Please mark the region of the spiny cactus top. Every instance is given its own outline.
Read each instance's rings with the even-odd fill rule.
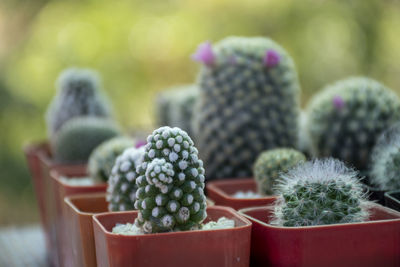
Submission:
[[[265,150],[277,147],[294,147],[297,143],[300,88],[294,64],[291,58],[283,48],[268,38],[257,38],[229,37],[212,46],[208,43],[201,45],[193,58],[203,64],[198,80],[201,91],[199,98],[198,110],[195,111],[195,139],[204,162],[208,178],[215,179],[226,177],[236,177],[251,176],[253,163],[258,154]]]
[[[371,161],[371,171],[369,177],[372,184],[376,186],[382,190],[400,190],[400,123],[396,123],[391,127],[387,130],[384,133],[378,140],[372,152]]]
[[[275,204],[275,210],[274,212],[275,220],[271,223],[282,226],[306,226],[358,222],[365,220],[368,216],[366,197],[364,193],[356,171],[348,168],[339,160],[330,158],[326,159],[310,161],[299,165],[288,172],[288,173],[280,175],[282,179],[277,190],[280,194]]]
[[[110,175],[116,159],[126,148],[134,146],[134,141],[132,138],[124,136],[118,136],[102,143],[94,149],[89,158],[88,171],[91,177],[98,181],[107,182]]]
[[[279,148],[266,151],[260,154],[255,163],[254,168],[254,174],[260,194],[267,195],[272,195],[274,192],[274,188],[278,179],[280,174],[286,172],[300,163],[305,161],[306,159],[305,155],[297,150],[286,148]]]
[[[138,187],[136,195],[137,199],[134,207],[140,211],[135,223],[139,227],[146,233],[150,233],[174,231],[181,231],[193,229],[198,229],[201,223],[206,218],[206,199],[204,193],[204,170],[202,161],[198,157],[198,151],[194,146],[193,142],[186,132],[178,128],[162,127],[153,132],[148,138],[143,162],[137,170],[140,176],[136,180]]]
[[[78,117],[72,119],[65,123],[58,133],[57,132],[53,148],[54,157],[58,161],[64,163],[82,163],[87,161],[91,153],[97,146],[103,142],[120,134],[120,131],[113,121],[97,117]]]
[[[83,116],[88,116],[111,117],[111,108],[100,89],[101,85],[97,73],[88,69],[79,69],[71,68],[62,72],[59,77],[57,83],[57,93],[48,108],[46,115],[46,119],[49,137],[53,138],[55,133],[58,131],[65,122],[74,117]]]
[[[319,93],[315,95],[308,105],[308,127],[313,153],[317,157],[326,157],[331,156],[342,160],[348,164],[352,165],[361,170],[366,170],[372,148],[380,134],[391,125],[400,119],[400,100],[396,94],[378,82],[371,79],[359,77],[346,79],[329,86]]]
[[[157,100],[157,120],[159,125],[162,126],[178,127],[186,131],[189,135],[192,134],[192,120],[194,108],[196,101],[198,97],[199,93],[198,87],[195,85],[183,85],[163,91],[158,95]]]
[[[107,200],[109,203],[109,211],[116,211],[133,210],[136,199],[136,189],[137,191],[136,179],[138,176],[136,170],[138,166],[142,163],[144,155],[144,147],[136,148],[132,147],[127,149],[119,156],[118,156],[112,169],[112,171],[108,181],[107,196]]]

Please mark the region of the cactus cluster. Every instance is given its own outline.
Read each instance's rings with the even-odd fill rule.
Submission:
[[[194,122],[195,139],[205,166],[209,179],[217,179],[227,177],[243,177],[250,176],[252,172],[252,166],[258,154],[265,150],[280,147],[293,147],[297,145],[300,88],[294,64],[291,58],[283,48],[268,38],[253,38],[231,37],[223,40],[213,46],[209,43],[201,44],[193,58],[203,64],[198,79],[200,91]]]
[[[111,108],[101,89],[101,85],[97,73],[88,69],[81,69],[71,68],[62,72],[59,77],[57,83],[57,92],[49,106],[46,115],[46,120],[48,131],[48,136],[53,140],[56,134],[67,121],[73,118],[81,116],[90,116],[103,117],[107,118],[111,117]]]
[[[400,120],[400,100],[396,94],[378,82],[369,78],[357,77],[343,80],[329,86],[313,97],[308,106],[308,121],[307,123],[312,147],[313,155],[317,157],[335,157],[361,170],[366,170],[368,164],[371,151],[377,139],[381,133],[395,122]]]
[[[275,204],[274,217],[272,224],[291,227],[321,225],[356,222],[361,222],[368,218],[368,209],[365,195],[356,171],[345,166],[343,162],[330,158],[325,159],[310,161],[297,166],[285,174],[280,175],[282,179],[278,185],[278,191],[280,194]]]
[[[56,136],[53,146],[53,153],[56,160],[63,163],[69,164],[86,162],[94,149],[103,142],[120,134],[120,131],[113,121],[97,117],[77,117],[67,121],[59,131]]]
[[[266,151],[260,154],[255,162],[253,171],[255,180],[256,180],[259,193],[263,195],[271,195],[274,193],[274,189],[280,175],[281,174],[286,172],[300,163],[306,161],[306,158],[304,154],[294,149],[286,148],[279,148]]]
[[[192,122],[194,107],[199,94],[198,86],[194,85],[184,85],[161,92],[158,96],[156,105],[157,109],[156,111],[157,115],[157,122],[159,126],[163,126],[178,127],[184,130],[190,135],[193,133],[192,128]]]
[[[119,156],[118,156],[112,169],[111,174],[108,181],[107,196],[107,200],[109,203],[109,211],[118,211],[133,210],[136,199],[136,193],[137,189],[136,180],[138,176],[136,170],[141,164],[143,160],[144,154],[144,147],[137,148],[131,147],[133,148],[128,148]]]
[[[192,140],[185,131],[178,128],[162,127],[153,132],[148,138],[145,148],[144,160],[137,170],[139,176],[136,180],[138,188],[136,194],[135,208],[139,210],[138,216],[135,222],[136,226],[142,229],[144,233],[150,233],[174,231],[181,231],[199,228],[201,223],[206,217],[206,199],[204,193],[205,180],[203,163],[198,157],[198,152]]]
[[[126,149],[134,146],[134,141],[132,138],[124,136],[117,136],[100,144],[100,145],[96,147],[90,155],[88,165],[88,171],[91,177],[96,180],[102,182],[107,182],[110,175],[113,167],[115,163],[116,158]]]
[[[388,129],[381,135],[372,151],[371,160],[371,169],[369,177],[371,183],[377,187],[382,190],[400,190],[400,123],[397,123]]]

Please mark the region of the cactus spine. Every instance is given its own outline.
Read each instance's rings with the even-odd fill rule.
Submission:
[[[347,168],[344,163],[335,159],[329,158],[327,159],[310,161],[299,165],[281,176],[282,180],[279,184],[277,190],[280,194],[275,204],[275,209],[274,213],[275,219],[272,223],[276,225],[294,227],[356,222],[364,221],[368,217],[367,204],[365,195],[362,186],[357,176],[359,174],[354,170]]]
[[[276,185],[279,175],[286,172],[300,163],[305,161],[306,159],[305,155],[297,150],[285,148],[279,148],[266,151],[260,154],[257,159],[254,166],[254,174],[258,189],[259,193],[263,195],[272,195],[274,192],[274,188]]]
[[[198,80],[201,91],[195,121],[195,139],[200,151],[209,179],[216,179],[226,177],[239,177],[250,176],[252,172],[252,166],[258,154],[265,150],[280,147],[293,147],[297,145],[300,87],[293,61],[284,49],[270,39],[264,38],[253,38],[231,37],[221,41],[212,47],[210,43],[201,44],[193,58],[203,64]]]
[[[201,223],[206,217],[206,201],[204,193],[204,174],[203,163],[198,157],[198,151],[194,146],[193,142],[186,132],[178,128],[162,127],[153,132],[148,138],[143,162],[138,169],[139,176],[136,180],[138,188],[136,196],[135,208],[139,210],[138,217],[134,223],[146,233],[150,233],[174,231],[181,231],[199,228]]]
[[[346,163],[354,166],[360,170],[366,170],[371,151],[377,139],[382,132],[395,122],[400,120],[400,100],[396,94],[378,82],[367,78],[358,77],[346,79],[329,86],[313,97],[308,106],[308,126],[311,143],[314,156],[319,157],[327,157],[331,156],[340,159]]]

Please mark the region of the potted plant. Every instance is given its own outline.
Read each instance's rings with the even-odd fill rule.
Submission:
[[[288,171],[291,168],[302,162],[306,159],[302,153],[293,149],[285,148],[276,149],[268,150],[260,154],[255,163],[253,171],[254,175],[254,178],[241,179],[226,179],[219,181],[214,181],[208,182],[206,187],[208,196],[214,200],[217,205],[222,205],[231,207],[237,210],[247,207],[268,205],[275,201],[274,188],[276,185],[276,181],[280,173]]]
[[[94,216],[94,230],[97,262],[99,266],[157,266],[161,264],[168,266],[180,266],[184,264],[194,266],[225,266],[248,266],[249,246],[251,225],[231,209],[223,207],[212,207],[206,208],[206,198],[203,191],[204,187],[204,170],[202,161],[198,157],[198,152],[188,134],[178,128],[163,127],[156,130],[148,138],[141,164],[136,170],[135,180],[137,187],[135,196],[128,194],[130,201],[138,211],[105,213]],[[201,230],[204,220],[217,220],[225,216],[232,224],[233,228],[214,230]],[[116,233],[115,226],[128,223],[134,223],[124,227],[133,228],[133,233],[120,234]],[[151,256],[156,250],[157,257]],[[110,201],[115,200],[113,194]]]
[[[283,174],[279,187],[280,193],[276,202],[270,206],[249,208],[239,211],[253,222],[251,260],[252,266],[376,266],[380,265],[391,266],[397,266],[400,262],[400,245],[399,241],[400,231],[400,213],[368,201],[357,176],[357,171],[347,168],[341,161],[330,159],[307,162],[292,169],[287,174]]]

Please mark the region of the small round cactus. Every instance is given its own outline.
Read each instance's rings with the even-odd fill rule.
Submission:
[[[369,177],[371,183],[377,187],[382,190],[400,190],[400,123],[396,123],[382,134],[378,140],[372,152],[371,159],[371,169]]]
[[[120,134],[120,129],[113,123],[115,122],[106,119],[95,117],[77,117],[66,122],[57,134],[54,142],[53,149],[54,156],[57,161],[65,163],[82,163],[87,161],[91,153],[97,146],[103,142]]]
[[[274,217],[272,224],[291,227],[321,225],[356,222],[361,222],[368,218],[367,200],[361,184],[359,180],[357,171],[346,167],[344,163],[336,159],[329,158],[325,159],[311,161],[301,164],[281,175],[281,180],[277,187],[280,194],[275,204]]]
[[[378,82],[367,78],[359,77],[357,78],[350,78],[336,83],[327,87],[319,93],[315,95],[309,104],[307,110],[308,114],[307,125],[311,142],[313,156],[318,157],[333,157],[341,160],[348,164],[353,166],[362,171],[367,169],[371,151],[377,139],[383,131],[400,119],[400,99],[395,93]]]
[[[257,159],[254,166],[254,177],[257,183],[259,193],[263,195],[272,195],[274,192],[274,188],[276,184],[280,174],[286,172],[300,163],[305,161],[306,159],[304,154],[296,150],[288,148],[279,148],[266,151],[260,154]]]
[[[178,128],[162,127],[153,132],[148,138],[143,162],[138,170],[139,177],[135,180],[138,186],[136,197],[135,208],[139,210],[138,217],[134,223],[146,233],[150,233],[174,231],[181,231],[193,229],[199,229],[201,223],[206,217],[206,199],[204,193],[204,172],[203,163],[198,157],[198,152],[192,140],[185,131]]]
[[[289,54],[279,45],[270,39],[258,37],[253,38],[239,37],[229,37],[212,46],[209,42],[201,44],[192,58],[202,64],[201,70],[198,77],[200,92],[193,121],[196,145],[198,146],[209,180],[227,178],[249,177],[252,173],[252,167],[257,155],[266,150],[281,147],[293,147],[297,146],[300,87],[294,63]]]
[[[109,211],[118,211],[133,210],[136,199],[136,192],[137,190],[136,179],[138,176],[136,170],[138,166],[142,163],[144,155],[144,148],[143,146],[139,148],[134,148],[134,147],[126,149],[120,156],[118,156],[112,169],[111,174],[108,181],[107,196],[107,200],[109,203]]]
[[[69,68],[61,73],[57,82],[57,92],[48,108],[46,115],[46,119],[49,137],[53,139],[56,132],[62,127],[65,122],[74,117],[84,116],[111,117],[111,108],[102,91],[101,90],[101,84],[97,73],[88,69],[83,69]]]
[[[116,159],[126,148],[130,147],[134,147],[135,143],[133,139],[125,136],[118,136],[113,138],[102,143],[94,149],[89,158],[88,171],[91,177],[98,181],[107,182],[110,175]]]

